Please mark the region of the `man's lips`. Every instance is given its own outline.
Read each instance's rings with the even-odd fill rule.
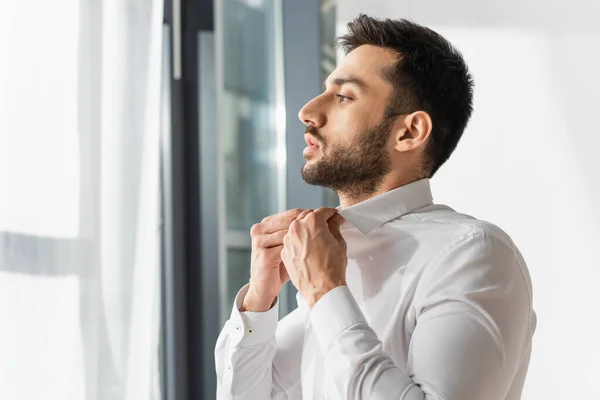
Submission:
[[[311,147],[319,147],[319,145],[317,141],[309,135],[307,134],[305,134],[305,140],[308,146]]]

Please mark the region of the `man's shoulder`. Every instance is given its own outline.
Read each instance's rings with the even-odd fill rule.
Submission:
[[[497,225],[489,221],[477,218],[471,215],[459,212],[448,206],[440,204],[434,204],[407,215],[407,219],[415,221],[421,227],[427,230],[428,235],[435,237],[446,237],[449,241],[460,240],[463,238],[471,238],[476,239],[481,237],[485,237],[497,239],[507,243],[512,247],[514,244],[509,234]]]
[[[530,294],[531,292],[531,282],[526,263],[520,251],[508,233],[492,222],[476,218],[467,214],[460,213],[447,206],[441,205],[431,205],[411,215],[416,223],[415,229],[421,230],[419,236],[421,240],[423,258],[428,260],[421,265],[436,271],[429,275],[440,277],[444,275],[441,271],[455,271],[459,270],[480,273],[484,270],[493,274],[498,271],[504,272],[493,276],[497,279],[507,279],[512,271],[523,278]],[[471,268],[473,259],[480,263],[489,262],[487,270],[479,268]],[[446,268],[450,259],[454,264],[455,268]],[[449,274],[452,279],[453,275]]]

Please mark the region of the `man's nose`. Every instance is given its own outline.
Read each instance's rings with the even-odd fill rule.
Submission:
[[[318,128],[324,126],[326,122],[326,117],[323,111],[323,105],[320,104],[319,99],[320,96],[314,98],[303,106],[298,115],[299,119],[306,125],[312,125]]]

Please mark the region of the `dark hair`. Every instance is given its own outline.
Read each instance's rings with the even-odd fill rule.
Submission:
[[[386,111],[386,117],[393,117],[401,113],[406,113],[422,110],[430,115],[433,125],[430,137],[424,151],[423,170],[431,178],[447,160],[456,147],[469,120],[473,107],[473,79],[460,52],[438,33],[408,20],[379,20],[362,14],[348,24],[349,33],[337,39],[337,43],[347,54],[361,45],[373,45],[393,50],[398,53],[398,60],[394,67],[382,71],[385,78],[390,81],[394,89]]]

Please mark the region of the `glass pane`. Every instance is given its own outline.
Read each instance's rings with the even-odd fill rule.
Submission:
[[[227,319],[237,291],[249,280],[251,251],[249,233],[251,226],[267,216],[278,213],[284,205],[285,147],[285,110],[283,105],[282,54],[281,43],[280,0],[222,0],[216,3],[219,8],[218,26],[222,26],[218,52],[222,75],[218,83],[219,101],[219,132],[225,194],[225,234],[226,258],[221,275],[224,279],[221,287],[222,305],[221,316]]]
[[[248,232],[253,224],[279,211],[280,169],[285,165],[278,165],[277,152],[284,146],[278,138],[278,118],[282,117],[283,111],[277,112],[277,63],[282,62],[278,58],[276,35],[279,31],[277,24],[277,2],[272,0],[222,0],[222,22],[223,29],[222,58],[223,72],[220,130],[221,128],[225,180],[227,229]]]
[[[336,32],[336,19],[337,9],[335,1],[321,0],[320,5],[319,21],[320,27],[320,41],[321,43],[320,50],[321,81],[325,81],[328,76],[332,73],[336,66],[336,52],[334,44]],[[337,207],[339,204],[339,199],[336,193],[329,189],[324,189],[324,205],[327,207]]]
[[[242,286],[244,286],[248,281],[250,277],[250,271],[251,249],[229,249],[227,252],[228,265],[227,272],[227,284],[226,291],[222,299],[222,304],[224,304],[225,315],[223,315],[224,320],[220,322],[222,323],[229,318],[229,314],[232,307],[235,296]]]
[[[335,47],[337,7],[335,1],[325,0],[321,0],[319,18],[320,32],[319,37],[321,44],[320,48],[321,58],[320,67],[321,65],[321,76],[323,82],[327,77],[336,67],[336,51]]]

